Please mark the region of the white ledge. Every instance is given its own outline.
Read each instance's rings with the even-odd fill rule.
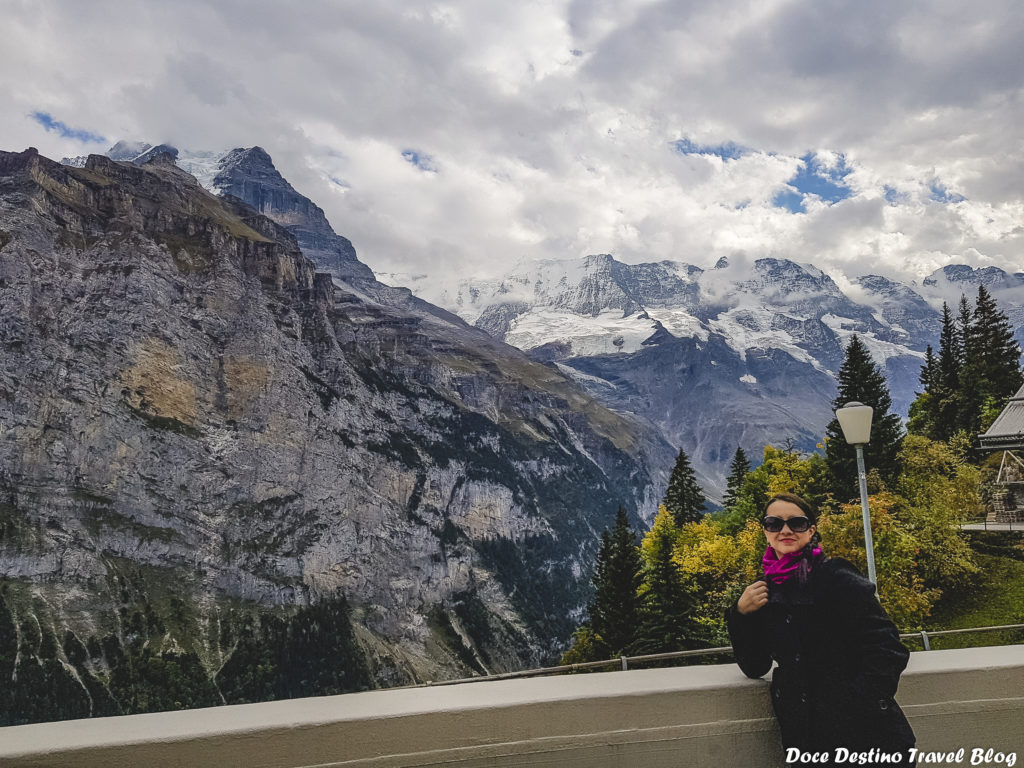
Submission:
[[[256,704],[0,728],[0,764],[7,766],[63,766],[115,768],[142,766],[285,768],[340,766],[614,766],[776,766],[781,750],[764,680],[747,680],[733,664],[481,682],[435,687],[398,689]],[[940,751],[967,749],[981,747],[1024,755],[1024,645],[913,653],[897,698],[914,726],[920,749]]]

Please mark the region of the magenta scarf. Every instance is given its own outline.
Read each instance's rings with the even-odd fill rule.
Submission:
[[[768,546],[763,556],[762,563],[766,577],[776,584],[781,584],[802,569],[801,582],[806,578],[806,574],[810,572],[813,562],[820,558],[823,554],[822,548],[816,547],[812,550],[811,558],[805,558],[803,550],[785,554],[780,559],[772,548]]]

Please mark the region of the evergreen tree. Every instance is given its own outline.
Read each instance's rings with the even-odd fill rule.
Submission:
[[[742,448],[738,446],[730,466],[729,474],[726,481],[726,490],[723,499],[723,508],[730,508],[734,506],[739,498],[743,487],[743,483],[747,475],[751,470],[751,465]]]
[[[931,412],[933,424],[933,431],[929,438],[946,442],[959,428],[961,405],[961,388],[960,381],[963,362],[963,344],[962,333],[953,318],[949,306],[944,302],[939,354],[935,381],[929,393],[932,401]]]
[[[590,627],[603,643],[607,650],[602,656],[622,654],[634,640],[639,618],[639,606],[638,589],[641,583],[641,561],[639,545],[635,534],[629,525],[624,508],[619,507],[613,530],[603,532],[593,579],[596,594],[589,606]]]
[[[18,653],[18,638],[15,624],[4,600],[5,589],[0,592],[0,726],[10,725],[17,721],[11,709],[12,703],[12,691],[15,684],[14,675]]]
[[[967,338],[972,325],[972,313],[969,301],[965,295],[961,293],[957,322],[957,327],[959,347],[957,353],[961,362],[965,361]]]
[[[962,348],[960,334],[948,303],[944,302],[943,307],[941,328],[937,379],[936,383],[941,383],[953,389],[957,389],[959,378],[959,373],[962,361]]]
[[[672,556],[679,530],[671,514],[663,505],[643,542],[643,582],[641,588],[641,618],[636,639],[631,649],[633,653],[642,654],[669,652],[696,647],[699,635],[692,617],[694,599],[684,584],[682,571]]]
[[[701,518],[706,499],[696,479],[695,473],[685,452],[680,448],[667,488],[663,503],[673,517],[676,525],[681,525],[688,522],[698,522]]]
[[[977,430],[978,416],[985,395],[981,390],[985,385],[982,340],[966,297],[961,295],[958,321],[961,343],[961,372],[959,384],[958,408],[956,428],[972,436]],[[983,291],[984,287],[979,285],[979,290]]]
[[[846,355],[838,374],[838,395],[833,402],[833,411],[854,400],[870,406],[874,409],[870,443],[865,448],[865,459],[868,469],[875,469],[886,483],[891,483],[898,473],[898,453],[902,436],[902,429],[899,417],[891,412],[892,402],[883,375],[858,337],[853,334],[846,350]],[[832,488],[838,500],[843,501],[858,496],[858,480],[854,450],[845,442],[838,420],[834,418],[828,425],[826,431],[826,457]]]
[[[936,359],[931,345],[926,346],[925,360],[919,378],[919,382],[922,386],[923,392],[933,388],[938,379],[938,363]]]
[[[938,364],[930,344],[926,348],[925,360],[919,375],[919,382],[922,388],[920,392],[915,393],[916,397],[909,409],[907,429],[908,433],[921,435],[933,440],[936,429],[936,415],[934,405],[934,398],[936,386],[938,379]]]
[[[999,310],[991,295],[983,285],[979,285],[977,299],[964,345],[963,395],[964,407],[961,426],[969,435],[974,435],[988,426],[1005,404],[1006,400],[1017,392],[1024,381],[1020,367],[1020,349],[1013,335],[1013,328],[1005,314]]]

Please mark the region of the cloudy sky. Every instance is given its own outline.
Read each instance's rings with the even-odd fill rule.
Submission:
[[[1024,270],[1024,15],[1012,0],[737,0],[445,2],[310,0],[295,4],[246,0],[104,2],[96,0],[0,0],[5,42],[0,49],[0,149],[33,147],[53,158],[103,151],[119,138],[133,138],[202,150],[261,144],[293,185],[322,205],[336,230],[352,239],[362,259],[377,271],[492,275],[520,260],[611,253],[627,263],[673,259],[710,267],[720,258],[788,257],[852,275],[872,272],[915,279],[949,262]]]

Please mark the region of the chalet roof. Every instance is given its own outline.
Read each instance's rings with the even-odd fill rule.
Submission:
[[[998,450],[1024,449],[1024,385],[1020,390],[1011,398],[1006,406],[987,431],[979,436],[979,444],[983,449]]]

